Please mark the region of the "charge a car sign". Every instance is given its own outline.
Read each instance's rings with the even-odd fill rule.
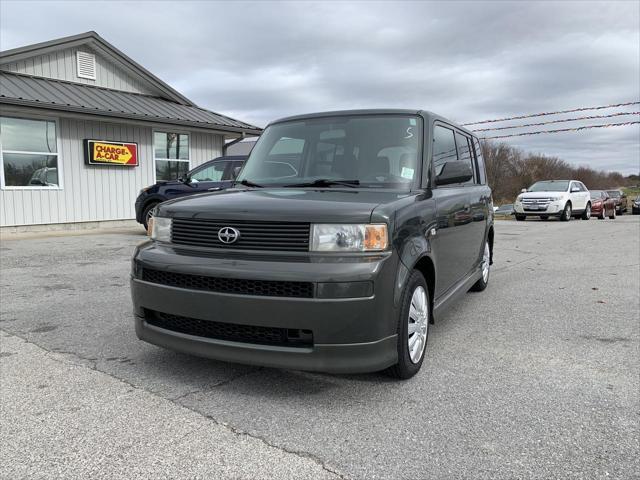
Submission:
[[[120,142],[97,140],[93,140],[85,139],[85,163],[89,165],[103,165],[126,166],[138,166],[137,144],[128,142]]]

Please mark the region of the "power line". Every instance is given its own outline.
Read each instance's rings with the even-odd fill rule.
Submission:
[[[636,124],[640,124],[640,121],[631,121],[629,122],[613,123],[597,125],[590,125],[578,127],[562,129],[545,130],[532,132],[528,132],[515,134],[496,136],[490,137],[483,137],[482,140],[499,139],[504,138],[525,136],[549,133],[557,133],[573,131],[579,131],[587,129],[596,128],[602,128],[620,126],[624,126]]]
[[[559,123],[576,121],[583,120],[589,120],[607,118],[620,116],[635,115],[640,115],[640,112],[621,112],[605,115],[599,115],[578,117],[566,119],[561,119],[548,121],[544,122],[525,124],[500,127],[488,128],[472,130],[474,132],[495,131],[536,126]]]
[[[607,105],[603,106],[587,107],[551,112],[547,112],[517,116],[498,119],[478,121],[461,124],[465,126],[481,124],[501,122],[505,121],[529,118],[541,116],[545,116],[591,110],[598,110],[603,109],[620,107],[640,104],[640,100],[635,102],[631,102]]]

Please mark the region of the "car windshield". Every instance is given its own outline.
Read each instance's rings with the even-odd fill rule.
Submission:
[[[567,190],[569,182],[567,181],[541,181],[533,184],[528,190],[530,192],[563,192]]]
[[[291,187],[318,186],[330,188],[387,188],[409,190],[419,176],[419,161],[421,157],[422,121],[419,116],[382,114],[378,115],[353,115],[322,117],[277,123],[268,127],[260,137],[238,179],[247,185]]]
[[[591,199],[599,199],[603,197],[602,192],[603,191],[596,190],[592,190],[591,189],[590,194]]]
[[[616,198],[621,196],[621,195],[619,191],[608,191],[609,196],[614,197]]]

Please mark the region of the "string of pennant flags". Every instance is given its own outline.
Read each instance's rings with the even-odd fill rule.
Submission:
[[[628,121],[630,122],[625,122],[583,126],[571,128],[559,129],[544,130],[540,131],[519,133],[515,134],[494,136],[490,137],[483,137],[482,140],[499,139],[504,138],[526,136],[530,135],[547,134],[566,132],[574,132],[588,129],[597,128],[603,128],[632,125],[636,124],[640,124],[640,121]]]
[[[602,115],[591,115],[569,118],[552,119],[539,122],[511,125],[507,125],[484,128],[473,129],[474,132],[492,132],[517,129],[569,122],[592,120],[598,120],[623,116],[640,116],[640,111],[615,112]],[[462,124],[466,126],[475,125],[490,124],[528,118],[540,117],[592,110],[599,110],[639,105],[640,101],[636,101],[599,106],[583,107],[556,111],[514,116],[496,119],[473,122]],[[569,128],[565,128],[533,131],[490,136],[482,137],[483,140],[500,139],[545,134],[549,134],[567,132],[576,132],[593,128],[603,128],[627,126],[631,125],[640,124],[640,120],[633,120],[631,121],[578,126]]]
[[[586,116],[563,119],[559,119],[542,122],[533,123],[490,128],[476,129],[472,130],[476,132],[492,131],[505,130],[526,127],[540,126],[550,124],[560,123],[584,120],[590,120],[632,115],[640,115],[640,112],[619,112],[606,115],[598,115]]]
[[[556,115],[561,114],[592,110],[597,110],[629,106],[640,104],[640,100],[639,101],[631,102],[590,107],[584,107],[573,109],[563,110],[552,112],[546,112],[531,114],[495,119],[464,123],[463,126],[467,126],[480,124],[493,123],[530,118],[542,116]]]

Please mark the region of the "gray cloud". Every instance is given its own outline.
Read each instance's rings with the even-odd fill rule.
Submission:
[[[4,49],[88,30],[94,30],[202,106],[260,125],[282,116],[310,111],[381,107],[427,108],[461,122],[576,107],[607,104],[640,99],[640,5],[636,2],[278,2],[16,2],[4,0],[0,4],[0,47]],[[637,173],[640,168],[640,128],[635,126],[509,139],[510,144],[600,169]]]

